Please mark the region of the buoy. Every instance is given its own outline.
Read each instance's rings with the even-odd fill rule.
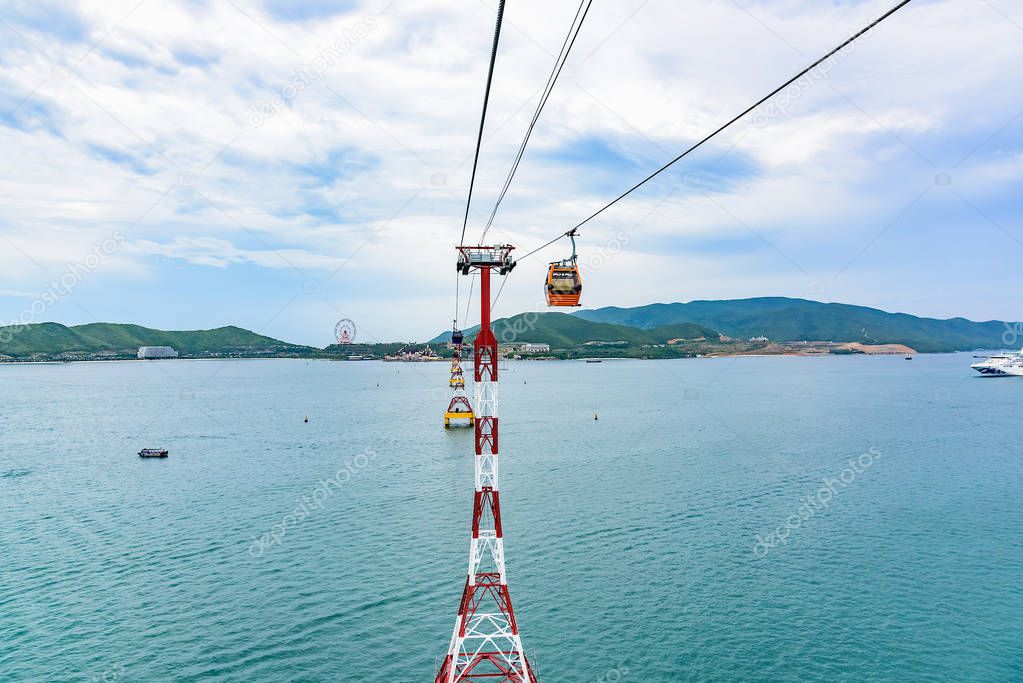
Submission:
[[[307,423],[309,422],[309,418],[307,416],[304,418],[304,422]]]
[[[594,419],[595,421],[598,420],[598,416],[596,412],[594,415]]]

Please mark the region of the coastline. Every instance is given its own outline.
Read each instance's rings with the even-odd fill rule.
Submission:
[[[901,356],[894,353],[797,353],[793,352],[781,353],[750,353],[736,352],[667,357],[638,356],[578,357],[567,358],[545,357],[531,358],[527,357],[513,358],[501,357],[501,362],[567,362],[584,363],[588,361],[614,362],[619,361],[654,361],[687,360],[691,361],[736,358],[843,358],[856,357],[889,358]],[[310,362],[315,361],[353,363],[400,363],[423,364],[424,361],[385,360],[380,358],[351,361],[343,357],[329,356],[296,357],[291,356],[251,356],[253,357],[193,358],[138,359],[14,360],[0,360],[0,366],[27,366],[126,363],[220,362],[263,361],[285,360]],[[975,351],[947,351],[915,353],[912,355],[931,356],[967,354]]]

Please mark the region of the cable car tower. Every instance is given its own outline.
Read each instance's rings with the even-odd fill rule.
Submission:
[[[491,328],[491,270],[505,276],[516,266],[511,257],[512,245],[458,247],[457,269],[464,275],[478,270],[480,281],[481,325],[474,343],[475,481],[468,570],[448,652],[435,679],[435,683],[538,683],[524,652],[513,609],[506,576],[499,494],[498,461],[498,350],[496,338]]]
[[[471,406],[465,393],[465,383],[462,365],[462,352],[464,337],[463,333],[457,329],[457,318],[453,326],[451,341],[453,352],[449,385],[452,390],[452,396],[444,416],[444,427],[449,429],[452,420],[468,420],[468,425],[472,426],[475,422],[475,417]]]

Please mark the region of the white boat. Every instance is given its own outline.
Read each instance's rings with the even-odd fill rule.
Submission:
[[[1009,353],[992,356],[981,362],[971,365],[971,368],[979,372],[982,376],[989,377],[1023,376],[1023,349],[1019,352]]]

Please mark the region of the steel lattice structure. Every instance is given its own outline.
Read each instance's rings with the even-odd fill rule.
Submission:
[[[498,346],[491,325],[491,271],[496,268],[500,274],[507,274],[514,266],[510,254],[513,246],[459,247],[458,270],[467,275],[472,270],[478,271],[480,280],[481,326],[474,343],[475,479],[468,572],[458,610],[448,652],[435,679],[435,683],[503,682],[516,683],[537,683],[523,649],[507,583],[499,494]]]

